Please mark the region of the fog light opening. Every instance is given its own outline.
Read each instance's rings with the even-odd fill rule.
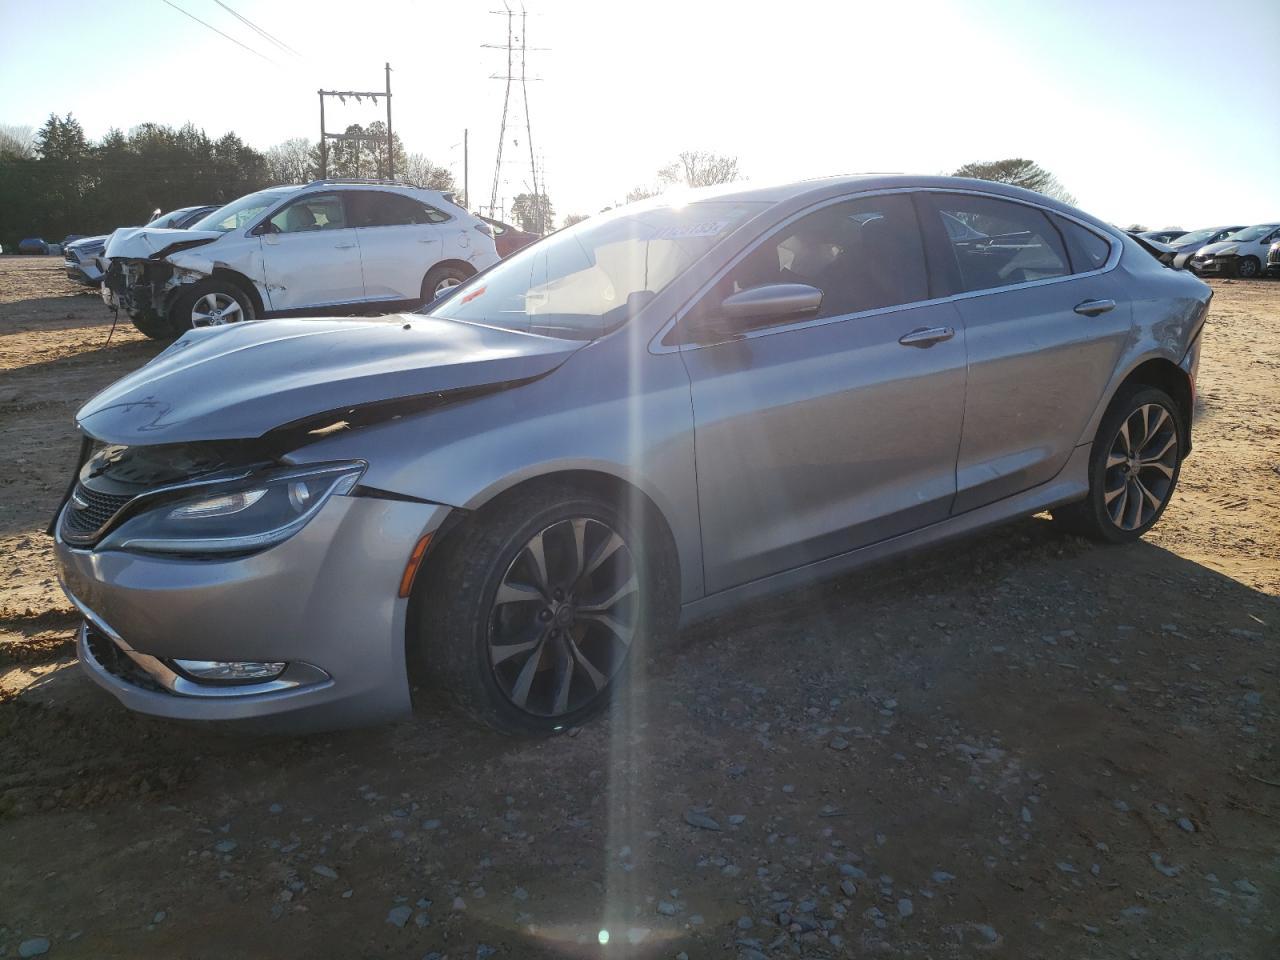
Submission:
[[[173,662],[178,669],[195,681],[214,684],[231,684],[268,681],[279,677],[287,666],[287,662],[219,661],[175,659]]]

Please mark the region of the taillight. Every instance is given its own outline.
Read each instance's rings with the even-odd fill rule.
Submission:
[[[493,234],[491,229],[488,224],[481,222],[476,224],[474,228],[478,231],[487,236],[492,236]]]

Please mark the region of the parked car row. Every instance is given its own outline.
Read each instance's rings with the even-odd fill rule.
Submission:
[[[1149,231],[1133,235],[1147,244],[1161,262],[1179,269],[1188,269],[1198,274],[1233,277],[1247,279],[1278,272],[1270,257],[1272,246],[1280,241],[1280,221],[1253,225],[1226,225],[1204,228],[1169,237],[1170,231]]]

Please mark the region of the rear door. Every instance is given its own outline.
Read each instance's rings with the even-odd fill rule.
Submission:
[[[365,295],[357,231],[349,226],[342,192],[309,194],[292,201],[270,218],[260,228],[267,293],[272,311],[292,310],[359,302]]]
[[[1049,481],[1065,466],[1109,383],[1131,329],[1131,305],[1114,273],[1113,241],[1079,223],[1028,204],[976,194],[931,192],[921,195],[932,264],[944,283],[960,295],[955,302],[963,319],[968,356],[968,382],[957,470],[956,514],[981,506]]]
[[[692,383],[698,492],[707,590],[712,592],[818,560],[946,518],[953,498],[965,385],[964,334],[952,303],[924,303],[930,296],[917,218],[910,195],[900,193],[858,198],[823,207],[776,230],[728,271],[685,318],[682,352]],[[725,297],[762,284],[799,282],[819,287],[824,294],[820,312],[803,318],[785,317],[698,339],[697,311],[714,311]]]
[[[421,298],[423,281],[428,270],[442,258],[443,244],[441,225],[450,219],[447,214],[409,196],[382,190],[361,190],[348,193],[359,241],[366,295],[370,301],[417,300]]]

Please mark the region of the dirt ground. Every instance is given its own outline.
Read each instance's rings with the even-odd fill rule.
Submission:
[[[74,667],[72,610],[58,589],[44,528],[64,489],[77,451],[73,415],[84,399],[159,351],[128,325],[114,330],[101,302],[63,278],[57,259],[0,257],[0,956],[25,956],[46,944],[49,957],[767,957],[1277,958],[1280,947],[1280,281],[1218,282],[1204,345],[1194,449],[1166,518],[1143,543],[1110,549],[1061,535],[1042,517],[746,609],[687,631],[638,670],[629,701],[575,735],[527,743],[486,734],[441,708],[393,726],[299,739],[253,739],[130,715]]]

